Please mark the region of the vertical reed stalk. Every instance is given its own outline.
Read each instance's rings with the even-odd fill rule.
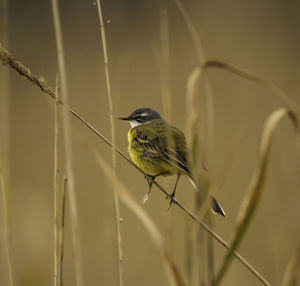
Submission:
[[[58,286],[58,274],[59,270],[58,265],[58,231],[59,227],[58,222],[58,209],[57,200],[58,194],[57,179],[59,170],[58,167],[58,113],[58,109],[59,105],[58,98],[58,78],[57,76],[56,87],[55,101],[54,114],[54,183],[53,187],[54,189],[54,286]]]
[[[66,167],[67,175],[69,183],[69,195],[71,219],[72,238],[75,261],[75,270],[76,280],[77,286],[83,286],[82,268],[81,251],[79,234],[78,219],[78,215],[76,198],[75,189],[75,180],[74,176],[72,152],[72,148],[71,127],[70,121],[67,110],[64,109],[63,114],[63,126],[65,146],[66,163]],[[62,37],[60,20],[59,15],[57,0],[52,0],[52,6],[53,16],[55,31],[57,50],[59,72],[59,76],[61,85],[61,91],[62,99],[67,106],[68,104],[68,94],[66,74],[65,63],[64,58]]]
[[[10,99],[9,95],[10,87],[9,72],[5,69],[0,69],[0,139],[0,161],[3,166],[3,172],[5,169],[5,174],[6,182],[9,184],[10,177],[9,172],[9,160],[10,122],[9,118],[10,110]],[[8,47],[8,0],[0,0],[0,39],[3,44]]]
[[[9,71],[0,68],[0,188],[2,205],[1,209],[3,213],[3,221],[4,239],[7,258],[8,273],[10,286],[15,286],[15,276],[12,241],[11,226],[11,222],[9,208],[9,196],[8,191],[10,188],[10,160],[9,156],[10,152],[10,99],[9,95],[10,87],[10,82]],[[8,14],[8,0],[0,0],[0,39],[2,43],[8,47]]]
[[[13,260],[13,253],[12,240],[11,229],[10,216],[9,212],[8,203],[7,190],[5,182],[4,174],[3,170],[0,170],[0,182],[2,206],[3,216],[4,231],[5,237],[5,242],[7,257],[8,266],[9,284],[11,286],[15,285],[15,274]]]
[[[110,116],[111,136],[112,140],[112,172],[114,184],[113,183],[113,188],[115,204],[116,220],[118,240],[119,267],[119,281],[121,286],[124,285],[124,277],[123,254],[122,245],[121,226],[119,196],[118,196],[116,180],[116,161],[115,138],[115,131],[113,113],[113,102],[112,97],[110,75],[109,71],[108,56],[106,38],[104,23],[101,6],[101,1],[97,0],[97,5],[98,11],[101,30],[102,42],[104,61],[106,80],[107,91],[108,101]]]
[[[67,182],[67,178],[65,175],[63,178],[63,183],[61,193],[61,219],[59,227],[60,227],[59,232],[59,250],[58,254],[59,258],[58,260],[59,266],[59,277],[58,284],[59,286],[63,286],[63,268],[64,248],[64,234],[65,216],[66,200]]]

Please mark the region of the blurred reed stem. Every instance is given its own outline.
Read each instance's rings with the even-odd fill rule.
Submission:
[[[10,104],[10,80],[9,71],[1,69],[0,72],[0,182],[2,207],[1,207],[3,218],[3,228],[4,240],[3,238],[7,259],[8,275],[9,285],[12,286],[16,285],[15,268],[13,250],[13,245],[11,227],[11,222],[9,192],[11,186],[10,177]],[[9,21],[9,4],[7,0],[0,0],[0,40],[5,46],[9,47],[9,31],[8,27]]]
[[[42,91],[48,95],[53,99],[55,99],[55,92],[43,78],[37,76],[32,74],[28,68],[18,61],[5,49],[0,45],[0,58],[3,64],[19,72],[21,76],[25,76],[27,80],[28,80],[38,86]],[[197,216],[191,211],[182,204],[174,197],[174,205],[176,205],[187,215],[196,222],[206,231],[224,248],[229,249],[230,245],[219,236],[203,222],[199,220]],[[59,103],[69,112],[80,121],[88,128],[98,137],[108,145],[112,148],[112,143],[104,136],[92,125],[76,112],[63,102],[64,101],[59,100]],[[234,257],[240,262],[254,275],[265,285],[267,285],[265,278],[242,257],[238,252],[234,252]],[[127,162],[145,176],[147,174],[137,166],[119,149],[115,147],[117,153],[121,155]],[[161,185],[154,181],[153,184],[165,195],[170,195]]]
[[[5,173],[7,187],[9,190],[10,184],[10,157],[9,159],[10,151],[10,80],[9,71],[2,69],[0,71],[0,139],[0,168],[2,166]],[[9,46],[8,21],[8,0],[0,0],[0,40],[5,46]]]
[[[55,105],[54,110],[54,174],[53,178],[54,182],[53,181],[54,194],[53,192],[54,198],[54,286],[58,286],[60,284],[58,283],[59,275],[58,277],[59,269],[58,261],[59,255],[59,246],[58,235],[59,231],[58,212],[58,206],[57,202],[58,192],[58,182],[57,180],[59,171],[58,166],[58,135],[59,131],[58,126],[58,110],[59,106],[58,95],[58,78],[57,76],[56,83]]]
[[[73,249],[74,254],[76,285],[81,286],[83,285],[82,267],[82,261],[79,232],[78,219],[78,214],[76,196],[75,188],[74,167],[72,153],[72,148],[71,125],[69,115],[65,109],[64,109],[62,113],[63,121],[63,125],[65,148],[66,170],[69,183],[69,197],[70,204],[71,222]],[[55,32],[57,51],[58,61],[59,77],[61,86],[61,94],[62,98],[66,105],[68,105],[68,94],[65,63],[64,57],[62,35],[57,0],[52,0],[52,7],[53,17]]]
[[[12,286],[16,285],[15,282],[15,270],[14,266],[13,249],[12,242],[11,223],[11,219],[9,210],[9,206],[7,194],[7,190],[5,180],[4,173],[3,169],[0,169],[0,181],[1,195],[3,218],[3,225],[5,246],[7,258],[8,273],[9,279],[9,285]]]
[[[108,101],[110,116],[111,138],[112,142],[112,166],[113,186],[112,184],[114,195],[115,205],[116,221],[118,241],[119,266],[119,281],[121,286],[125,285],[124,284],[124,273],[123,256],[122,243],[121,226],[121,222],[120,207],[118,193],[116,189],[116,161],[115,138],[115,132],[113,110],[113,101],[112,97],[110,76],[109,69],[108,56],[105,30],[104,23],[101,6],[101,1],[97,0],[98,12],[101,30],[102,42],[104,61],[106,80],[107,91]]]
[[[58,255],[59,277],[58,284],[59,286],[63,286],[63,268],[64,248],[64,233],[65,217],[66,201],[67,181],[68,181],[66,176],[64,176],[63,179],[61,193],[61,201],[60,199],[61,205],[61,218],[59,226],[59,250]]]

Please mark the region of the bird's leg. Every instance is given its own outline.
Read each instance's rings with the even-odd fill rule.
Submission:
[[[157,176],[157,175],[155,176],[147,174],[145,176],[146,181],[147,180],[149,188],[148,192],[148,196],[150,196],[151,191],[153,184],[154,181]]]
[[[173,192],[169,195],[166,196],[166,199],[170,199],[170,202],[168,210],[169,210],[171,206],[174,202],[174,198],[178,182],[180,178],[181,174],[182,173],[177,173],[177,176]]]
[[[147,180],[149,187],[148,195],[149,197],[153,184],[155,179],[159,176],[165,174],[169,173],[167,172],[162,172],[156,175],[151,175],[147,174],[145,175],[145,179]]]

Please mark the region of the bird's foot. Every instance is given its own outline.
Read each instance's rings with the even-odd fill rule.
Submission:
[[[155,181],[156,176],[151,176],[153,175],[146,174],[145,177],[146,181],[147,180],[149,188],[148,192],[148,196],[150,196],[151,190],[153,185],[154,179]]]
[[[176,202],[174,198],[175,192],[171,192],[173,193],[167,195],[166,198],[166,199],[170,199],[169,206],[167,210],[167,211],[171,208],[172,204],[175,204]]]

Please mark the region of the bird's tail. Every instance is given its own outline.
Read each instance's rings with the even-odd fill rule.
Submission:
[[[218,214],[225,217],[226,215],[226,214],[222,207],[221,206],[213,196],[212,197],[212,207],[211,205],[213,213]]]
[[[226,215],[225,211],[223,209],[219,203],[217,201],[214,196],[212,196],[212,200],[211,209],[214,214],[218,214],[225,217]],[[196,190],[199,192],[199,191],[193,179],[189,176],[189,180]]]

